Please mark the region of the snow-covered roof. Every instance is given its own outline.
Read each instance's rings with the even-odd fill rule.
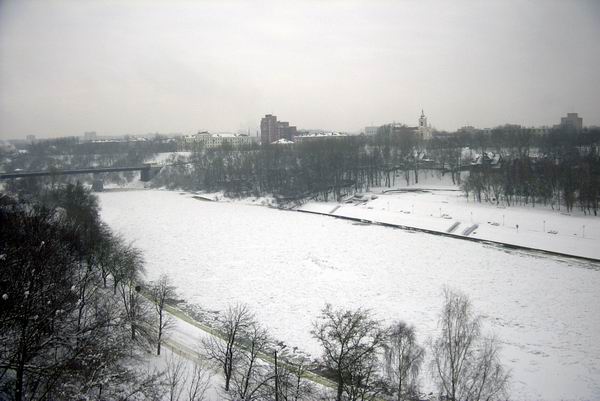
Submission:
[[[348,135],[343,133],[337,132],[322,132],[318,133],[310,133],[301,135],[297,135],[296,138],[304,138],[323,137],[331,137],[346,136]]]
[[[282,138],[276,141],[272,142],[272,144],[291,144],[295,143],[284,138]]]
[[[502,161],[502,157],[499,153],[489,152],[485,152],[482,154],[477,154],[474,161],[473,160],[472,165],[480,165],[482,164],[497,165]]]

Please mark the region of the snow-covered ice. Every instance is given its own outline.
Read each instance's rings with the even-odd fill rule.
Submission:
[[[312,323],[326,302],[349,308],[368,307],[387,322],[400,318],[415,325],[421,342],[434,335],[442,300],[441,291],[445,284],[469,294],[478,311],[484,316],[486,329],[495,332],[503,342],[503,360],[512,371],[512,399],[600,399],[600,343],[596,340],[600,325],[600,272],[598,266],[565,258],[553,258],[421,233],[414,233],[373,225],[366,226],[328,217],[236,203],[200,202],[189,195],[166,191],[100,193],[102,216],[107,223],[144,251],[149,279],[155,279],[163,272],[169,273],[184,299],[211,309],[224,309],[229,303],[246,302],[275,337],[318,356],[320,348],[310,334]]]

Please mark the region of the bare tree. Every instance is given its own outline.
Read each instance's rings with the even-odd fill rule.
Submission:
[[[502,399],[506,397],[509,376],[504,369],[498,357],[499,349],[497,341],[492,338],[484,338],[481,334],[481,328],[480,317],[475,314],[468,298],[465,294],[445,288],[444,293],[445,302],[438,325],[440,330],[440,335],[432,344],[432,375],[438,386],[441,395],[452,401],[489,401]]]
[[[315,389],[313,384],[304,378],[307,367],[302,359],[298,361],[293,361],[287,360],[284,365],[280,364],[276,361],[277,370],[275,374],[277,378],[276,382],[277,386],[273,388],[274,399],[277,401],[298,401],[310,399],[314,399]]]
[[[111,398],[104,396],[101,392],[96,399],[102,400],[115,399],[115,400],[124,401],[141,399],[148,400],[160,400],[164,399],[165,393],[164,385],[165,383],[165,372],[155,367],[151,368],[146,367],[146,368],[135,370],[133,376],[127,386],[119,389],[120,391]]]
[[[397,396],[398,401],[403,400],[410,396],[415,395],[418,391],[418,378],[424,357],[424,348],[418,345],[416,341],[415,328],[401,321],[393,324],[389,331],[389,335],[384,346],[384,370],[386,377]]]
[[[219,331],[223,339],[211,336],[202,341],[202,343],[209,359],[217,363],[222,369],[225,380],[225,391],[229,391],[230,387],[230,383],[236,363],[240,360],[240,350],[236,345],[241,336],[247,328],[249,328],[254,319],[253,315],[247,306],[242,304],[237,304],[234,306],[229,306],[225,313],[220,317],[218,325]]]
[[[179,400],[187,382],[186,373],[186,360],[181,356],[174,354],[169,354],[166,360],[165,379],[165,383],[168,390],[169,401],[179,401]]]
[[[187,401],[204,401],[206,393],[211,386],[212,373],[206,366],[198,362],[193,362],[192,370],[189,375],[189,385],[187,393]]]
[[[260,394],[260,392],[270,380],[275,380],[276,376],[271,374],[264,369],[264,365],[259,364],[259,355],[265,351],[269,341],[267,330],[265,329],[256,322],[252,322],[246,332],[243,339],[244,350],[240,351],[240,362],[238,368],[232,373],[232,382],[235,392],[234,399],[238,400],[248,401],[256,399]]]
[[[154,303],[155,310],[158,316],[157,329],[157,355],[160,355],[163,336],[173,325],[173,322],[170,315],[166,314],[164,309],[167,301],[175,296],[175,288],[171,283],[169,276],[163,273],[156,282],[151,284],[149,293],[151,301]]]
[[[148,337],[150,332],[148,323],[149,317],[148,312],[148,307],[144,302],[141,292],[140,277],[142,271],[143,261],[140,251],[132,246],[127,246],[124,250],[124,256],[119,262],[119,270],[121,277],[117,285],[121,298],[124,309],[125,320],[129,323],[130,327],[132,340],[138,340],[137,335],[140,333]]]
[[[112,233],[110,229],[107,225],[103,224],[101,226],[102,233],[105,238],[98,246],[98,262],[100,269],[100,273],[104,288],[107,288],[107,278],[112,274],[111,268],[116,258],[117,250],[122,242],[124,242],[122,238]]]
[[[331,371],[337,382],[337,401],[342,401],[343,394],[348,385],[355,386],[364,386],[364,377],[357,383],[357,372],[362,369],[366,373],[365,368],[381,346],[385,338],[385,334],[377,320],[372,319],[369,310],[359,309],[355,311],[339,309],[335,310],[328,303],[313,326],[312,335],[320,342],[323,349],[323,362],[326,368]]]
[[[113,245],[113,251],[108,263],[107,269],[113,277],[113,293],[117,296],[118,285],[130,275],[132,265],[134,265],[141,261],[141,253],[134,247],[130,244],[126,244],[122,238],[116,235]]]
[[[508,383],[510,376],[505,370],[501,363],[499,356],[500,346],[496,337],[483,337],[478,346],[477,355],[468,386],[468,395],[466,399],[478,401],[484,401],[507,398]]]
[[[363,358],[355,363],[351,370],[350,368],[346,375],[347,377],[344,384],[344,392],[346,393],[348,401],[358,401],[373,400],[380,392],[384,390],[384,384],[378,373],[380,366],[377,354],[373,353],[367,357]]]

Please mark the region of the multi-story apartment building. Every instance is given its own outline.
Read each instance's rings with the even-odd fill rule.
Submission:
[[[567,113],[567,117],[562,117],[559,125],[555,125],[555,128],[561,128],[571,130],[575,132],[580,132],[583,128],[583,119],[577,115],[579,113]]]
[[[261,143],[268,144],[278,141],[280,139],[285,139],[289,141],[293,140],[297,133],[297,127],[289,125],[289,122],[277,121],[277,117],[275,115],[267,114],[261,120]]]

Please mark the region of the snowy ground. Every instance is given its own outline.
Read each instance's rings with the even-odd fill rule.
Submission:
[[[442,232],[450,232],[454,235],[465,236],[579,256],[600,259],[600,217],[584,216],[579,210],[568,214],[564,210],[553,210],[549,207],[506,207],[469,201],[463,196],[462,192],[445,188],[429,188],[417,191],[386,193],[370,193],[363,196],[364,201],[356,201],[352,204],[324,203],[313,202],[302,206],[302,210],[402,225]],[[464,231],[474,227],[473,232]]]
[[[402,319],[416,325],[421,342],[434,335],[443,285],[450,285],[467,293],[485,319],[487,329],[496,333],[504,341],[503,360],[512,370],[512,398],[525,400],[600,399],[600,344],[597,340],[600,318],[597,308],[600,300],[600,272],[597,265],[566,259],[554,259],[521,252],[509,252],[490,246],[421,233],[414,233],[371,225],[365,226],[327,217],[234,203],[204,202],[176,192],[151,191],[99,193],[104,220],[145,252],[149,280],[164,272],[169,273],[184,299],[211,309],[224,309],[229,303],[246,302],[255,311],[259,320],[269,327],[274,336],[317,356],[320,349],[310,334],[312,322],[326,302],[345,307],[369,307],[385,322]]]
[[[224,382],[218,368],[214,364],[203,358],[201,356],[199,347],[202,339],[206,337],[206,333],[191,325],[179,319],[172,318],[173,326],[167,334],[160,356],[153,354],[148,356],[147,360],[149,367],[161,371],[165,371],[168,365],[174,366],[180,359],[185,366],[181,381],[181,387],[184,395],[181,398],[187,399],[187,392],[192,381],[193,363],[198,364],[207,372],[206,374],[210,379],[210,385],[206,392],[205,397],[205,401],[219,401],[225,399],[222,390]],[[170,399],[168,394],[166,394],[165,400]]]

